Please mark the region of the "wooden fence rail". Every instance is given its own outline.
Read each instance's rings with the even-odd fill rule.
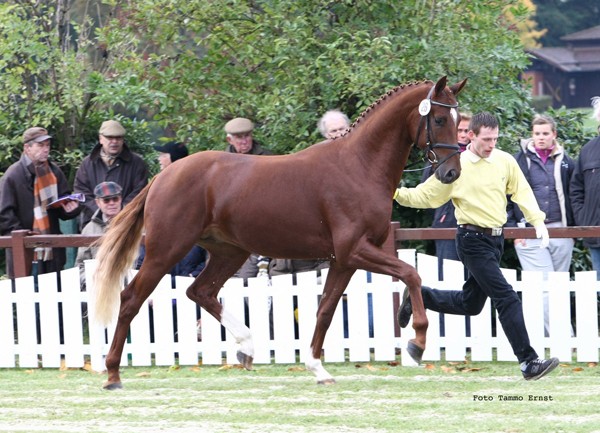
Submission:
[[[9,236],[0,236],[0,248],[12,248],[14,272],[15,277],[22,277],[28,275],[31,268],[32,254],[34,247],[75,247],[88,246],[100,237],[76,234],[72,235],[29,235],[29,230],[16,230]],[[401,246],[402,241],[417,240],[454,239],[456,229],[450,228],[446,229],[438,228],[401,228],[399,222],[390,222],[390,231],[393,235],[388,237],[384,247],[393,253]],[[549,229],[550,236],[554,238],[571,238],[600,237],[600,226],[575,226],[577,227],[554,228]],[[531,228],[505,228],[504,233],[506,239],[530,239],[535,238],[535,230]]]

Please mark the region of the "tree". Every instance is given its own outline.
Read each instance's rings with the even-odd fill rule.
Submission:
[[[187,0],[88,1],[62,0],[42,8],[36,0],[10,0],[0,5],[0,64],[5,78],[0,85],[0,127],[7,133],[4,142],[17,147],[24,125],[39,124],[59,131],[57,158],[77,161],[95,140],[98,123],[113,112],[125,116],[123,120],[148,119],[160,135],[167,131],[188,142],[192,151],[224,147],[223,123],[235,116],[251,117],[258,124],[256,135],[264,144],[279,153],[293,152],[320,140],[315,125],[320,115],[329,108],[340,108],[354,119],[372,102],[391,87],[410,81],[449,76],[452,82],[467,77],[470,81],[460,99],[462,107],[472,111],[491,110],[507,123],[524,126],[531,110],[518,76],[528,63],[516,28],[531,14],[518,0],[407,0],[400,2],[375,2],[371,0],[297,1]],[[146,123],[134,121],[135,137],[144,151],[144,134],[149,133]]]
[[[546,29],[547,33],[540,38],[540,43],[545,47],[559,47],[565,45],[560,39],[562,36],[596,26],[600,23],[600,3],[587,0],[533,0],[537,8],[534,18],[537,22],[540,29]]]

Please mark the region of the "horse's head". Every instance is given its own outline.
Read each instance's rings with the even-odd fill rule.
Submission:
[[[445,75],[428,90],[425,98],[421,100],[418,109],[420,118],[414,141],[418,147],[425,151],[428,161],[432,164],[435,175],[442,183],[451,183],[458,179],[461,170],[460,166],[459,149],[457,142],[457,129],[459,120],[458,107],[456,97],[466,83],[467,79],[447,88],[447,80]]]

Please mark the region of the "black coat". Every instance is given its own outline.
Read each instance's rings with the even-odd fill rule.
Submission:
[[[570,197],[575,221],[578,226],[596,226],[600,224],[600,137],[596,137],[583,146],[575,166],[570,185]],[[600,247],[600,238],[583,238],[584,245],[588,247]]]
[[[86,201],[81,215],[80,228],[84,227],[91,219],[94,213],[98,208],[95,202],[94,189],[100,182],[109,181],[118,183],[122,188],[123,207],[127,204],[147,185],[149,174],[146,164],[142,157],[131,151],[125,144],[121,153],[110,167],[105,164],[100,156],[101,144],[97,144],[89,155],[82,162],[77,171],[74,183],[74,192],[85,193]]]

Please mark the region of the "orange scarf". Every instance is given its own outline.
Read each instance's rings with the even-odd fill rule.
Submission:
[[[34,165],[35,174],[34,187],[33,230],[43,234],[50,234],[50,219],[47,212],[47,205],[53,201],[58,197],[57,188],[57,180],[50,167],[47,161],[39,165]],[[35,260],[47,261],[52,259],[52,248],[47,248],[39,247],[35,249]]]

